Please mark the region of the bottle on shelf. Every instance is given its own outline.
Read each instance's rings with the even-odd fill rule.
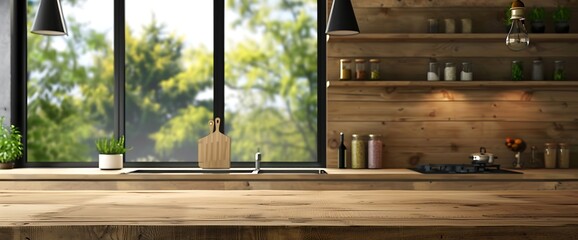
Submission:
[[[558,153],[558,159],[559,157],[558,166],[560,168],[569,168],[569,149],[567,144],[565,143],[559,143],[558,146],[559,146]]]
[[[439,33],[439,23],[438,19],[428,19],[428,27],[427,32],[430,33]]]
[[[366,64],[366,60],[364,59],[355,59],[355,67],[356,71],[355,78],[357,80],[365,80],[367,79]]]
[[[447,81],[453,81],[457,80],[456,75],[456,68],[453,62],[448,62],[445,64],[444,73],[444,80]]]
[[[460,80],[465,81],[469,81],[473,80],[472,64],[469,62],[463,62],[462,65],[462,69],[460,73]]]
[[[565,61],[559,60],[557,60],[553,63],[555,63],[554,69],[553,80],[559,81],[560,80],[565,80],[564,62]]]
[[[364,136],[357,134],[352,134],[351,149],[351,168],[357,169],[361,169],[366,168],[367,164],[367,148],[366,143],[364,139]]]
[[[351,68],[351,60],[349,59],[341,59],[340,62],[340,80],[351,80],[352,73]]]
[[[461,27],[462,33],[472,33],[472,19],[470,18],[462,18],[461,21]]]
[[[545,168],[556,168],[557,150],[557,145],[554,143],[545,143],[544,152],[544,164]]]
[[[532,80],[540,81],[544,80],[543,65],[542,60],[538,59],[537,59],[533,61],[532,76]]]
[[[514,60],[513,62],[512,60],[511,71],[511,80],[513,80],[518,81],[523,80],[524,76],[523,75],[523,62],[518,60]]]
[[[445,20],[444,18],[445,28],[445,33],[455,33],[455,19],[450,18],[446,18]]]
[[[369,60],[370,64],[370,79],[373,80],[379,80],[380,78],[380,59],[371,59]]]
[[[377,169],[382,168],[382,145],[381,135],[375,134],[370,134],[369,137],[370,138],[368,142],[368,168],[373,169]]]
[[[338,168],[343,169],[347,167],[346,164],[346,151],[347,149],[344,143],[344,134],[342,131],[340,134],[340,144],[338,150]]]
[[[436,81],[440,80],[440,69],[438,63],[439,62],[431,61],[429,63],[429,69],[427,75],[427,80],[430,81]]]

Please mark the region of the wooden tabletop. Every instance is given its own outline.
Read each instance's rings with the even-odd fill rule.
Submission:
[[[0,191],[0,239],[45,239],[209,239],[408,239],[497,239],[502,240],[525,239],[578,239],[578,191],[290,191],[268,190],[210,191],[196,190],[192,191]]]
[[[196,191],[4,191],[0,192],[0,226],[69,225],[99,225],[103,224],[124,225],[156,225],[160,224],[183,225],[210,225],[299,226],[312,225],[335,226],[561,226],[578,224],[578,191],[313,191],[277,191],[273,190],[233,191]]]

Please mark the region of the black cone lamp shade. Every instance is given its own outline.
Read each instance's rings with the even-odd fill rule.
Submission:
[[[62,11],[60,0],[41,0],[39,6],[31,32],[36,34],[52,36],[56,36],[67,35],[67,30],[66,25]]]
[[[356,19],[351,0],[334,0],[332,6],[330,13],[326,31],[326,34],[331,35],[353,35],[359,33],[359,28]]]

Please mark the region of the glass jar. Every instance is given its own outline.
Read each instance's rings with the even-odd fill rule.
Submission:
[[[440,69],[437,62],[431,61],[433,62],[429,62],[429,69],[427,75],[427,80],[430,81],[436,81],[440,80]]]
[[[455,81],[456,79],[456,68],[453,62],[448,62],[445,64],[444,73],[444,80],[449,81]]]
[[[455,33],[455,19],[447,18],[445,20],[444,18],[445,28],[445,33]]]
[[[467,62],[463,62],[462,65],[462,70],[460,74],[460,80],[465,81],[469,81],[473,80],[473,75],[471,63]]]
[[[557,145],[554,143],[545,143],[544,154],[544,164],[545,168],[556,168]]]
[[[554,62],[555,64],[554,69],[553,80],[557,80],[557,81],[561,80],[565,80],[564,62],[565,61],[558,60]]]
[[[522,61],[514,60],[513,62],[512,60],[511,71],[511,80],[513,80],[518,81],[523,80],[523,65]]]
[[[367,149],[365,140],[363,136],[358,134],[352,134],[351,151],[351,167],[355,169],[359,169],[366,168],[367,156]]]
[[[355,79],[358,80],[363,80],[367,79],[366,64],[366,60],[364,59],[355,59],[355,66],[356,72]]]
[[[382,62],[378,59],[370,59],[370,79],[372,80],[376,80],[380,79],[380,62]]]
[[[352,73],[351,68],[351,60],[349,59],[341,59],[340,62],[340,80],[351,80]]]
[[[532,80],[540,81],[544,80],[543,65],[542,60],[541,60],[538,59],[533,61],[532,76]]]
[[[462,18],[461,21],[461,27],[462,33],[472,33],[472,20],[469,18]]]
[[[369,137],[370,138],[368,142],[368,168],[373,169],[383,168],[382,167],[382,149],[383,143],[382,145],[381,135],[375,134],[370,134]]]
[[[559,168],[569,168],[569,163],[570,165],[569,158],[569,149],[567,144],[565,143],[559,143],[559,147],[558,152],[559,161],[558,164]]]
[[[430,33],[438,33],[439,31],[439,24],[438,19],[428,19],[428,27],[427,32]]]

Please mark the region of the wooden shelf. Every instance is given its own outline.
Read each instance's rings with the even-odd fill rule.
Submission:
[[[446,88],[493,88],[516,87],[543,88],[578,88],[578,81],[427,81],[423,80],[409,81],[384,81],[327,81],[327,87],[403,87],[423,87]]]
[[[328,36],[327,41],[330,42],[397,42],[401,41],[424,42],[486,42],[505,41],[506,33],[481,33],[463,34],[459,33],[453,34],[437,33],[439,34],[417,33],[362,33],[357,35],[347,36]],[[535,34],[529,33],[530,42],[566,42],[572,40],[578,40],[578,34],[573,33],[563,34],[548,33],[542,34]]]

